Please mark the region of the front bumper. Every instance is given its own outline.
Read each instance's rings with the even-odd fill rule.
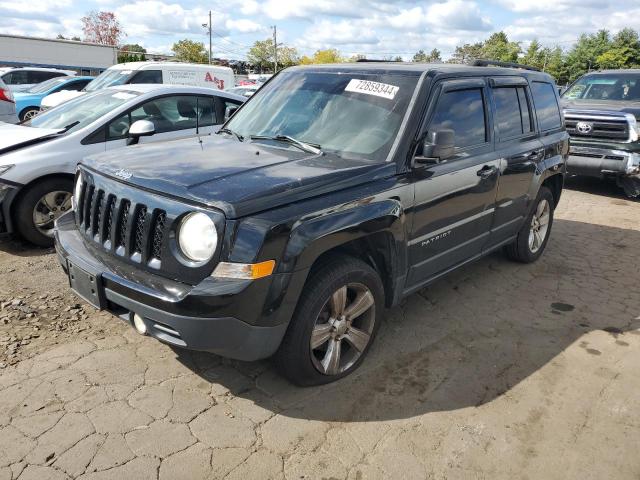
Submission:
[[[592,176],[596,177],[615,176],[640,176],[640,153],[622,150],[599,147],[571,145],[569,155],[567,162],[567,171],[571,174]]]
[[[0,182],[0,234],[13,233],[13,226],[10,211],[13,200],[19,192],[20,186],[16,184],[11,184]]]
[[[236,305],[240,316],[248,307],[258,311],[268,295],[269,288],[265,285],[260,286],[258,282],[270,282],[270,278],[253,281],[213,281],[193,287],[154,275],[107,265],[88,250],[76,228],[73,214],[67,214],[57,220],[55,235],[55,242],[58,259],[65,272],[69,273],[69,265],[75,271],[85,272],[86,276],[74,275],[72,289],[84,299],[94,303],[131,324],[135,313],[142,318],[146,326],[146,333],[165,343],[194,350],[207,351],[231,358],[248,361],[269,357],[276,351],[285,333],[288,323],[264,326],[252,324],[228,314],[230,306]]]

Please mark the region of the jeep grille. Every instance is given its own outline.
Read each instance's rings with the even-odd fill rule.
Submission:
[[[121,182],[93,174],[83,171],[84,182],[80,189],[80,196],[76,201],[76,224],[86,244],[102,254],[107,254],[125,262],[137,265],[141,268],[176,280],[194,284],[211,274],[218,258],[213,259],[205,265],[187,266],[176,251],[175,238],[170,245],[171,234],[185,214],[198,210],[198,208],[159,195],[138,190],[132,187],[124,188]],[[224,227],[224,218],[221,213],[206,210],[215,220],[220,236]]]

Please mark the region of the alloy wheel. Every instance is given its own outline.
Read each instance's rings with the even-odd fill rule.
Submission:
[[[350,283],[336,290],[327,301],[321,310],[315,322],[310,341],[311,356],[315,368],[324,375],[336,375],[342,373],[351,367],[361,356],[370,342],[373,333],[375,321],[375,299],[368,287],[359,283]]]
[[[546,199],[542,199],[538,205],[532,219],[530,229],[528,242],[529,248],[532,253],[536,253],[541,248],[548,233],[550,217],[550,204]]]
[[[52,237],[55,220],[71,209],[71,203],[72,193],[64,191],[53,191],[42,196],[35,206],[33,212],[33,222],[36,228],[45,236]]]

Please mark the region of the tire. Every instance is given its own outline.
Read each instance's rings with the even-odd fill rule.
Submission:
[[[17,198],[14,207],[14,218],[17,231],[24,239],[35,245],[43,247],[50,247],[54,244],[53,233],[53,220],[41,229],[36,226],[34,220],[34,211],[43,198],[48,195],[55,197],[51,204],[57,209],[53,211],[42,211],[43,205],[40,205],[41,215],[47,216],[52,220],[69,211],[71,194],[73,187],[73,180],[61,177],[52,177],[38,182],[29,187]],[[69,195],[61,202],[63,193]],[[49,230],[49,235],[43,232]]]
[[[377,272],[362,260],[344,255],[340,255],[331,258],[311,275],[304,288],[292,319],[281,345],[275,356],[276,364],[281,374],[293,383],[302,386],[318,385],[333,382],[351,373],[359,367],[366,355],[380,326],[384,307],[384,294],[382,282]],[[321,340],[318,332],[329,335],[329,339],[312,349],[311,341],[314,330],[316,332],[315,341]],[[334,306],[340,303],[337,299],[344,298],[342,316],[335,314]],[[323,363],[327,358],[332,359],[336,356],[329,354],[330,348],[332,353],[339,352],[338,364],[330,361]],[[355,312],[362,310],[349,321],[349,311]],[[363,310],[366,305],[370,305],[367,310]],[[364,331],[369,337],[362,336]]]
[[[19,120],[22,122],[35,116],[40,112],[40,109],[35,107],[27,107],[29,108],[25,108],[21,113],[20,111]]]
[[[512,244],[505,246],[505,251],[508,258],[515,261],[523,263],[531,263],[537,260],[545,250],[552,228],[555,207],[553,195],[549,189],[543,186],[539,191],[533,206],[522,227],[518,233],[516,240]],[[544,208],[545,201],[548,208],[547,227],[543,235],[540,230],[542,223],[538,219],[539,209]],[[532,246],[530,238],[533,229],[538,228],[538,237]],[[534,226],[534,216],[537,222]]]

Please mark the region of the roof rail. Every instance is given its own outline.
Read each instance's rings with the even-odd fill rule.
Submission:
[[[398,61],[394,60],[374,59],[373,59],[360,58],[355,61],[358,63],[364,62],[371,63],[401,63]]]
[[[515,68],[527,70],[540,72],[541,70],[535,67],[517,63],[509,62],[505,62],[493,60],[483,59],[473,59],[468,65],[475,66],[493,66],[509,68]]]

